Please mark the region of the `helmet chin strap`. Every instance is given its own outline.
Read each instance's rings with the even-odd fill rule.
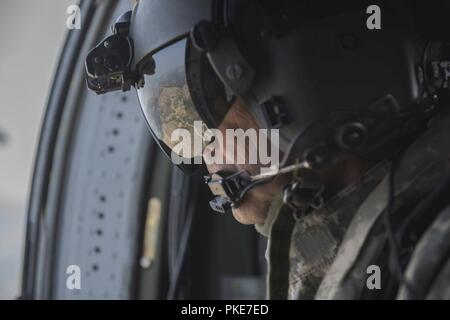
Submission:
[[[276,167],[272,167],[265,172],[260,174],[251,176],[247,171],[241,171],[233,173],[222,171],[206,176],[205,177],[205,181],[214,195],[215,197],[209,202],[212,209],[217,212],[222,213],[228,212],[233,208],[237,208],[240,204],[247,192],[256,187],[264,184],[270,181],[277,176],[288,173],[294,172],[303,169],[311,170],[312,166],[307,160],[280,168]]]

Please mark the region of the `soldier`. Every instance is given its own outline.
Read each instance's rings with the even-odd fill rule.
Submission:
[[[202,121],[206,129],[257,129],[278,130],[280,138],[278,149],[283,160],[271,171],[259,175],[260,164],[207,164],[211,174],[206,180],[216,197],[209,203],[218,212],[232,212],[239,222],[256,225],[257,230],[268,237],[268,297],[274,299],[361,299],[378,298],[401,299],[450,298],[450,261],[448,256],[450,240],[450,210],[448,196],[450,189],[450,143],[445,134],[450,122],[448,72],[450,56],[449,5],[443,1],[438,3],[395,1],[350,1],[228,0],[174,0],[158,1],[142,0],[115,23],[114,34],[100,43],[87,57],[88,87],[99,93],[135,87],[152,134],[169,156],[175,146],[168,138],[176,128],[192,130],[194,121]],[[234,148],[226,148],[229,140],[215,150],[223,158],[234,158]],[[370,29],[366,23],[368,7],[374,8],[378,21]],[[189,158],[212,157],[211,144],[200,152],[192,152]],[[179,167],[186,171],[192,170],[187,161]],[[249,150],[238,148],[237,152],[246,155]]]

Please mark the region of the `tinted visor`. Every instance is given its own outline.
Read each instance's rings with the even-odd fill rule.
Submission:
[[[155,74],[151,75],[144,75],[144,86],[137,91],[142,110],[153,134],[155,138],[179,156],[188,159],[201,156],[202,150],[202,146],[206,143],[203,138],[203,134],[207,127],[198,113],[192,100],[188,85],[186,78],[185,63],[186,49],[186,39],[183,39],[153,55],[153,59],[155,64]]]

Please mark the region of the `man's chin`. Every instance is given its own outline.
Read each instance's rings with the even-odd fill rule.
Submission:
[[[245,206],[241,206],[237,208],[233,208],[232,211],[234,218],[240,223],[245,225],[260,224],[264,223],[265,219],[265,215],[258,214],[252,210],[247,209]]]

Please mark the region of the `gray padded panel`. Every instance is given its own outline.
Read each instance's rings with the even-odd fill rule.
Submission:
[[[131,286],[136,264],[136,251],[138,247],[139,217],[143,214],[139,210],[143,190],[142,184],[146,179],[147,158],[151,137],[141,115],[136,95],[132,92],[124,93],[114,93],[98,96],[84,89],[79,105],[79,117],[75,126],[72,140],[70,162],[67,167],[68,172],[59,219],[59,242],[57,246],[55,269],[53,273],[53,299],[127,299],[132,297]],[[66,270],[69,265],[78,265],[81,269],[81,290],[69,290],[66,286]],[[113,15],[117,16],[129,9],[129,1],[120,1]]]
[[[70,173],[68,177],[60,231],[61,239],[57,272],[56,298],[99,298],[124,299],[129,298],[131,277],[133,272],[138,228],[139,195],[141,194],[140,175],[144,173],[145,163],[141,152],[149,143],[149,132],[142,122],[137,100],[134,95],[112,94],[99,97],[89,93],[86,98],[77,130],[72,160],[70,164]],[[67,290],[66,285],[66,267],[73,264],[81,266],[81,290]]]

